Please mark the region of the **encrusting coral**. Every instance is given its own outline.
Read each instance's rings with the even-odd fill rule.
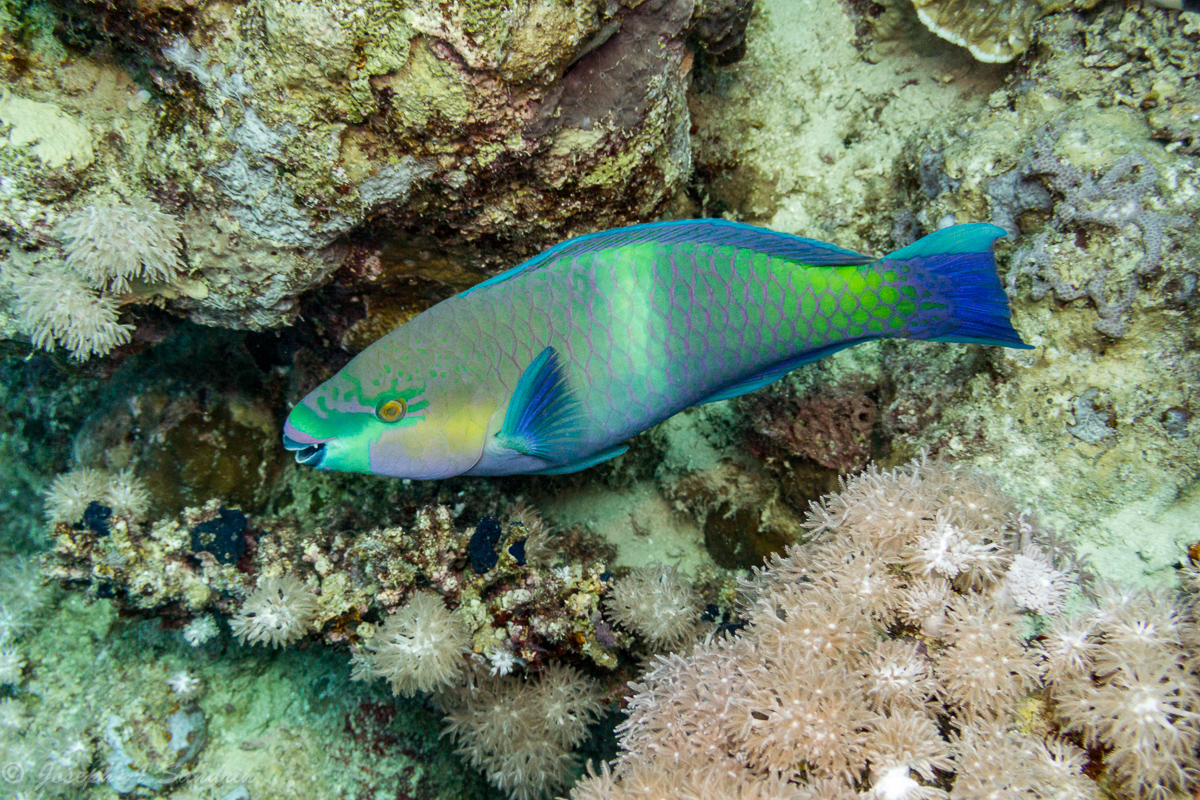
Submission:
[[[1020,280],[1029,277],[1035,301],[1052,291],[1057,301],[1067,302],[1086,297],[1095,304],[1100,320],[1094,326],[1101,332],[1117,339],[1124,334],[1128,322],[1125,318],[1135,298],[1140,280],[1158,271],[1165,241],[1164,226],[1187,227],[1187,217],[1169,216],[1145,207],[1144,200],[1154,197],[1159,174],[1152,161],[1136,152],[1121,157],[1097,179],[1055,154],[1055,145],[1062,135],[1061,127],[1050,126],[1037,133],[1016,169],[991,181],[988,193],[995,202],[1007,197],[1010,203],[994,202],[996,221],[1012,233],[1020,232],[1015,216],[1025,210],[1054,210],[1050,225],[1034,237],[1030,245],[1016,251],[1007,280],[1009,297],[1016,297]],[[1083,281],[1062,276],[1055,268],[1053,256],[1047,249],[1054,232],[1083,226],[1102,226],[1120,232],[1129,225],[1138,228],[1145,253],[1128,275],[1121,275],[1113,268],[1102,268]],[[1039,181],[1055,194],[1037,191]]]
[[[996,3],[985,0],[915,0],[914,5],[923,24],[940,37],[966,48],[978,59],[985,62],[1001,63],[1010,61],[1025,51],[1031,45],[1034,23],[1047,14],[1068,9],[1089,9],[1096,5],[1099,0],[1014,0],[1010,2]]]
[[[1078,570],[1066,548],[1056,545],[990,483],[946,464],[922,461],[889,472],[871,468],[813,507],[808,522],[814,541],[789,547],[743,585],[744,629],[700,643],[691,653],[661,656],[628,698],[628,719],[617,727],[622,753],[571,790],[573,800],[660,796],[766,798],[978,799],[999,797],[1098,798],[1097,771],[1135,796],[1159,798],[1190,784],[1195,766],[1197,683],[1179,650],[1180,614],[1168,597],[1136,591],[1105,594],[1081,626],[1051,620],[1042,646],[1028,638],[1045,616],[1059,613],[1066,597],[1080,598]]]

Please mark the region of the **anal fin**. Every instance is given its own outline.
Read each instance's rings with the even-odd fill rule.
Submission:
[[[583,470],[602,462],[623,454],[628,450],[628,445],[617,445],[600,451],[590,456],[570,463],[529,472],[526,474],[539,475],[548,475],[567,474]]]

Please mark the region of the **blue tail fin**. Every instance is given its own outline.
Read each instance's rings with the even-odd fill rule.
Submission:
[[[932,341],[975,343],[1031,350],[1011,324],[1008,300],[997,274],[992,248],[993,242],[1007,233],[1001,227],[985,223],[971,223],[951,226],[929,235],[887,256],[885,260],[906,261],[920,265],[948,282],[942,293],[955,305],[950,323],[955,326],[952,333],[928,338]]]

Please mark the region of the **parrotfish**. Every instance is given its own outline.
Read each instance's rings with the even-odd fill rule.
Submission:
[[[628,438],[691,406],[735,397],[762,388],[797,368],[856,344],[885,337],[1028,348],[1010,322],[1007,298],[997,276],[992,247],[1005,230],[983,223],[950,226],[878,259],[822,242],[724,220],[704,219],[642,224],[573,238],[436,305],[374,342],[291,409],[282,437],[298,462],[319,468],[419,479],[438,479],[458,475],[560,474],[581,470],[626,452]]]

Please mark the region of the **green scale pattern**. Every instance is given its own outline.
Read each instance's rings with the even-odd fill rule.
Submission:
[[[584,436],[593,443],[618,441],[724,389],[818,348],[884,336],[903,336],[917,310],[916,290],[900,266],[813,267],[745,248],[644,242],[554,259],[529,272],[462,297],[458,314],[474,321],[470,333],[484,338],[482,350],[494,348],[498,383],[511,392],[524,368],[545,346],[554,347],[561,355],[592,427]]]

